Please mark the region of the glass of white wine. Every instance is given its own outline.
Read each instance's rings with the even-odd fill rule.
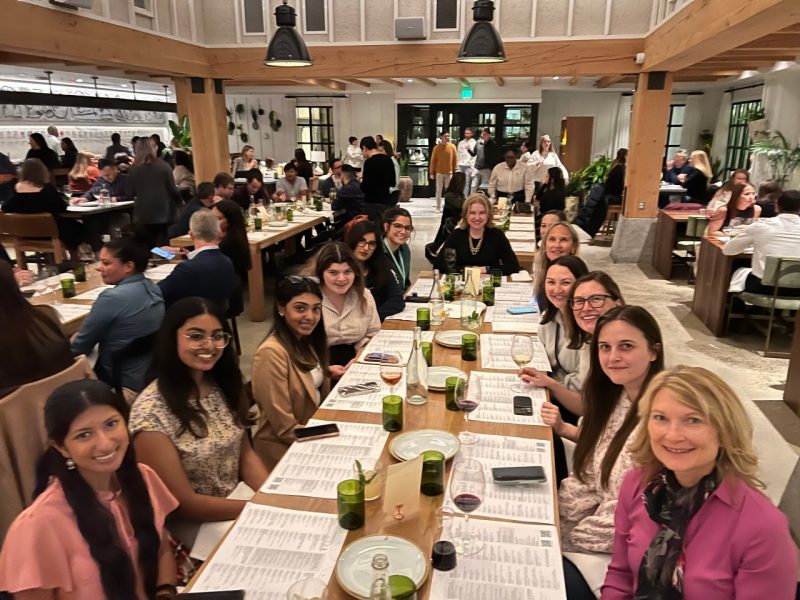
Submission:
[[[526,335],[514,335],[511,346],[511,355],[514,362],[520,369],[529,364],[533,358],[534,349],[533,348],[533,342],[530,336]],[[528,384],[520,383],[516,383],[511,386],[512,391],[519,393],[527,392],[529,388]]]

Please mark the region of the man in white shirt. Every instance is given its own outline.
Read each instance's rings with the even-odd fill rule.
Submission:
[[[495,166],[491,173],[488,191],[490,198],[494,200],[499,197],[507,197],[510,202],[532,202],[534,190],[534,183],[530,171],[524,163],[518,161],[516,150],[510,149],[504,153],[504,161]]]
[[[784,257],[800,257],[800,191],[787,191],[782,194],[777,202],[778,216],[767,219],[758,220],[746,228],[744,232],[729,241],[722,250],[725,255],[737,255],[753,245],[752,271],[745,280],[745,291],[760,294],[773,294],[773,286],[763,286],[762,281],[767,256]],[[781,289],[779,295],[800,296],[800,289]]]
[[[345,156],[343,160],[343,163],[351,166],[360,171],[363,167],[364,157],[358,144],[358,138],[352,135],[349,139],[349,146],[347,147]]]
[[[57,127],[51,125],[47,129],[47,134],[45,138],[49,148],[54,151],[57,155],[62,156],[64,152],[61,147],[60,140],[58,136],[59,134]]]
[[[465,176],[466,180],[464,192],[464,196],[468,197],[473,190],[477,192],[479,180],[478,173],[474,167],[476,158],[476,142],[472,128],[466,128],[464,134],[465,138],[458,143],[457,148],[458,168]]]

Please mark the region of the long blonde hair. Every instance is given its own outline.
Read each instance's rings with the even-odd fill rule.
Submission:
[[[653,452],[647,425],[654,399],[661,391],[668,391],[685,406],[701,414],[717,432],[720,446],[717,462],[717,467],[722,478],[731,475],[755,488],[763,488],[764,484],[757,477],[758,457],[752,446],[752,425],[739,398],[730,386],[716,374],[703,368],[682,365],[662,372],[653,378],[639,402],[638,408],[640,421],[643,425],[636,431],[631,448],[634,461],[645,470],[647,481],[664,467]]]
[[[471,205],[475,204],[479,204],[483,205],[487,213],[487,222],[485,226],[487,228],[494,228],[495,226],[493,218],[493,208],[491,202],[483,193],[477,192],[470,195],[462,204],[461,218],[457,226],[462,229],[469,229],[467,218]]]
[[[93,156],[91,153],[84,151],[79,151],[75,164],[67,176],[74,179],[82,179],[87,177],[87,170],[91,163],[90,162]]]
[[[690,157],[692,162],[692,166],[703,173],[710,181],[713,176],[713,172],[710,165],[708,157],[705,151],[701,150],[697,150],[692,152]]]
[[[139,138],[135,144],[134,150],[135,152],[135,165],[139,166],[153,163],[157,160],[156,147],[155,143],[148,137]]]
[[[569,232],[572,239],[573,251],[569,254],[578,256],[580,247],[580,241],[577,234],[572,226],[567,221],[559,221],[549,226],[542,238],[542,242],[534,257],[534,290],[537,295],[543,292],[546,273],[553,262],[547,257],[545,249],[545,242],[550,232],[557,227],[565,227]]]

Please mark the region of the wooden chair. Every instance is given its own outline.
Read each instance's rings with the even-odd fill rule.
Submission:
[[[594,243],[610,244],[613,240],[616,229],[622,210],[622,205],[617,204],[608,206],[607,210],[606,217],[600,229],[594,238]]]
[[[15,391],[0,399],[0,479],[3,483],[3,495],[0,504],[0,543],[4,537],[10,525],[19,513],[31,504],[36,481],[36,465],[48,445],[43,412],[46,400],[55,389],[68,382],[95,378],[91,366],[85,356],[79,356],[70,367],[47,378],[22,386]]]
[[[65,260],[65,252],[59,237],[59,231],[54,217],[48,213],[18,214],[4,213],[0,212],[0,235],[6,237],[11,240],[16,254],[18,267],[26,270],[28,261],[25,256],[25,252],[33,252],[53,255],[54,263],[58,264]]]
[[[51,177],[51,183],[56,187],[60,188],[68,184],[68,176],[71,169],[69,168],[57,168],[50,171]]]
[[[689,216],[687,223],[686,234],[676,244],[676,248],[673,252],[673,264],[676,262],[686,265],[689,269],[688,284],[694,283],[694,266],[697,259],[697,255],[702,239],[705,235],[709,222],[708,218],[700,216]]]
[[[776,320],[797,324],[795,319],[786,319],[779,313],[788,312],[797,314],[800,309],[800,296],[779,296],[779,288],[787,289],[800,289],[800,258],[792,258],[767,256],[761,285],[773,287],[772,294],[761,294],[744,291],[730,296],[726,326],[726,333],[732,318],[743,318],[755,321],[768,321],[767,327],[757,326],[766,336],[764,351],[764,357],[770,357],[789,358],[789,352],[773,352],[769,350],[774,325]],[[760,307],[769,311],[767,315],[757,315],[746,313],[733,314],[734,297],[748,305]]]

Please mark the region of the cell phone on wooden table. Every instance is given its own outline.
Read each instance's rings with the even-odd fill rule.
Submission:
[[[543,467],[538,465],[530,465],[532,466],[514,467],[500,467],[492,468],[492,474],[494,483],[500,485],[522,485],[543,483],[547,481],[546,475]]]
[[[396,355],[380,353],[381,352],[374,352],[366,355],[364,360],[367,362],[381,363],[380,362],[384,361],[384,357],[388,358],[387,362],[391,364],[395,364],[399,363],[399,359]]]
[[[513,410],[515,415],[529,416],[533,415],[532,399],[527,396],[517,395],[513,397]]]
[[[159,247],[155,247],[151,249],[151,253],[155,254],[155,255],[168,260],[172,260],[176,255],[169,251],[163,249]]]
[[[334,423],[296,429],[295,434],[298,442],[337,436],[340,432],[338,426]]]
[[[381,386],[376,382],[366,382],[361,384],[348,385],[339,387],[337,392],[339,396],[344,398],[361,395],[371,394],[379,391]]]

